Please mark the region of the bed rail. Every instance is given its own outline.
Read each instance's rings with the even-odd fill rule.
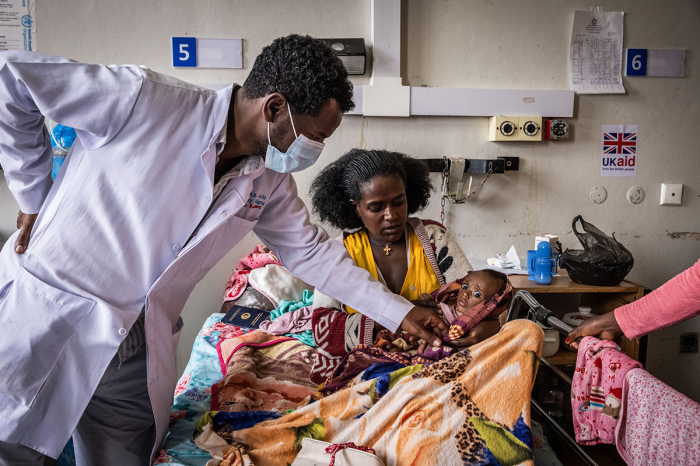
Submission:
[[[538,322],[555,329],[565,336],[573,329],[557,318],[553,312],[543,306],[528,292],[524,290],[520,290],[514,296],[507,313],[506,322],[508,322],[518,318],[523,302],[528,306],[527,319]],[[573,438],[546,412],[542,408],[535,400],[531,398],[531,406],[564,440],[579,456],[588,466],[599,466],[597,462],[589,456]],[[571,378],[544,357],[540,361],[549,368],[560,379],[570,386],[572,382]]]
[[[520,290],[515,294],[508,311],[506,321],[506,323],[516,318],[523,302],[529,306],[527,319],[534,321],[538,321],[547,326],[552,327],[557,330],[563,335],[568,335],[572,328],[557,318],[553,312],[543,306],[528,292],[524,290]]]

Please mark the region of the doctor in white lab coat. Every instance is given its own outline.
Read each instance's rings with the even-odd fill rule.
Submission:
[[[139,67],[90,65],[30,52],[0,52],[0,160],[8,185],[21,209],[17,231],[0,252],[0,464],[42,464],[44,454],[56,458],[73,433],[78,465],[147,465],[166,433],[175,379],[174,356],[182,326],[180,313],[194,285],[252,229],[294,274],[328,294],[361,311],[393,332],[400,328],[431,342],[447,328],[433,310],[415,306],[384,288],[352,262],[344,247],[311,222],[290,173],[311,166],[319,156],[325,138],[330,137],[352,105],[352,88],[342,64],[328,47],[308,37],[291,36],[277,40],[262,51],[244,85],[211,91]],[[55,181],[51,183],[51,148],[43,116],[76,129],[78,137]]]

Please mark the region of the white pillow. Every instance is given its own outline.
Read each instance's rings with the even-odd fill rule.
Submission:
[[[251,271],[248,277],[250,285],[262,293],[274,303],[275,307],[279,307],[281,300],[292,301],[301,301],[302,297],[303,291],[308,289],[313,291],[313,287],[307,284],[297,277],[293,275],[284,267],[274,264],[269,264],[264,267],[258,268]]]

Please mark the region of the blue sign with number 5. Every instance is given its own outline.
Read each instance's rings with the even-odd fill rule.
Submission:
[[[196,38],[192,37],[172,37],[173,67],[197,67],[196,46]]]
[[[626,64],[626,69],[625,76],[647,76],[647,49],[627,49]]]

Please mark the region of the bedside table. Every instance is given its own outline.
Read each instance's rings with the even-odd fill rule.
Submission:
[[[560,318],[568,312],[575,312],[579,306],[589,306],[594,314],[603,314],[643,297],[644,293],[644,287],[629,281],[623,281],[615,286],[593,286],[576,283],[570,279],[566,270],[559,270],[559,276],[555,276],[549,285],[539,285],[524,275],[510,275],[509,278],[515,291],[526,290],[544,306],[551,310]],[[623,336],[620,345],[623,351],[629,356],[645,365],[646,353],[646,337],[632,341]],[[566,350],[562,346],[559,352],[547,359],[555,365],[575,365],[577,353]]]

